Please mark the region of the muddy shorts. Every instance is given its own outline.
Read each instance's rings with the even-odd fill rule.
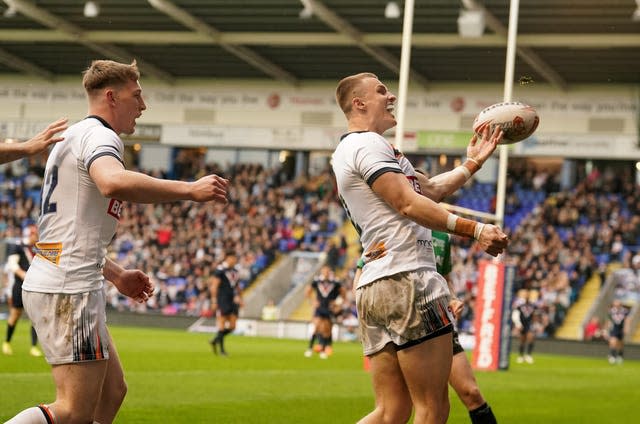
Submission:
[[[104,360],[109,358],[108,348],[110,339],[106,328],[105,297],[103,289],[75,294],[51,293],[42,293],[23,290],[23,300],[25,310],[28,314],[37,333],[39,341],[48,363],[52,364],[63,364],[87,361]]]
[[[387,343],[393,343],[398,350],[416,345],[424,341],[453,331],[453,315],[449,307],[449,292],[445,279],[433,269],[420,269],[415,271],[403,272],[380,279],[357,289],[356,300],[364,355],[371,355],[381,350]]]

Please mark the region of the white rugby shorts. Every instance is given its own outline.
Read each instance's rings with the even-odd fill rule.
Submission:
[[[359,325],[364,355],[371,355],[383,349],[386,344],[393,343],[398,350],[415,345],[431,338],[453,331],[453,315],[449,306],[450,296],[446,282],[442,276],[432,269],[421,269],[400,273],[379,279],[356,290],[356,297]]]
[[[23,289],[23,297],[24,309],[28,314],[37,333],[39,341],[48,363],[54,365],[89,361],[104,360],[109,358],[108,348],[110,340],[106,325],[105,298],[103,288],[93,291],[74,294],[29,292]]]

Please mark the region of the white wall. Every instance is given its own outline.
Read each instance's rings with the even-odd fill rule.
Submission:
[[[300,87],[292,87],[277,83],[246,81],[184,82],[174,86],[147,84],[141,80],[148,108],[138,120],[139,124],[158,124],[162,126],[162,143],[172,145],[212,146],[333,150],[346,122],[334,101],[335,83],[304,84]],[[536,134],[538,142],[529,154],[545,154],[547,146],[553,146],[552,153],[557,154],[558,145],[569,155],[579,153],[580,140],[589,133],[590,118],[622,119],[622,130],[613,134],[598,134],[597,140],[587,143],[593,154],[638,155],[636,144],[638,90],[630,86],[586,86],[573,88],[569,93],[562,93],[544,84],[532,84],[514,87],[513,99],[535,105],[542,120]],[[55,83],[6,77],[0,80],[0,137],[26,137],[49,121],[67,115],[73,122],[86,116],[86,105],[80,79]],[[411,134],[420,131],[470,131],[469,122],[481,109],[502,99],[502,85],[478,85],[472,84],[434,85],[427,91],[420,87],[410,87],[405,128],[409,135],[404,148],[407,152],[420,150],[411,141]],[[619,153],[608,144],[598,145],[600,139],[608,140],[614,136]],[[395,91],[395,82],[390,82],[389,88]]]
[[[159,170],[168,171],[171,155],[171,148],[165,146],[149,144],[144,144],[140,150],[139,159],[139,165],[141,169],[150,170],[161,169]]]

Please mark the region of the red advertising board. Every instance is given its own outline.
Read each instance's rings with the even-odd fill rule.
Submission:
[[[506,323],[508,328],[508,312],[510,305],[505,304],[504,287],[505,268],[502,262],[485,260],[478,263],[478,276],[474,326],[475,334],[475,344],[472,356],[472,365],[474,369],[492,371],[508,367],[508,356],[505,367],[501,362],[501,355],[508,355],[509,344],[503,343],[503,328]],[[508,337],[508,330],[506,336]]]

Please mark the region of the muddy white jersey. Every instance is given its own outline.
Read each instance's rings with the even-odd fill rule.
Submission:
[[[101,118],[89,117],[67,128],[63,135],[66,139],[55,145],[48,158],[42,187],[40,216],[38,223],[40,239],[36,245],[36,255],[25,277],[23,289],[29,291],[52,293],[78,293],[102,288],[104,279],[102,274],[107,247],[114,236],[122,208],[122,203],[116,199],[104,198],[88,173],[94,160],[105,155],[113,156],[123,163],[123,143],[117,134]]]
[[[371,186],[376,179],[387,172],[402,173],[412,185],[415,191],[421,193],[414,168],[407,159],[394,149],[385,138],[375,132],[355,132],[344,135],[332,156],[332,165],[336,180],[340,199],[360,238],[364,251],[365,264],[359,282],[358,287],[368,284],[380,278],[401,272],[425,268],[435,269],[435,261],[430,230],[401,215],[372,190]]]

